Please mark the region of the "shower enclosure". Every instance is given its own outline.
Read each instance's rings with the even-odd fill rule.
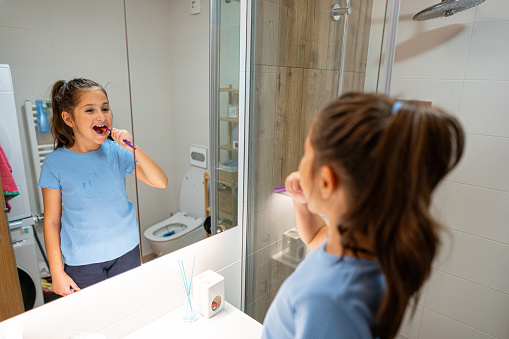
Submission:
[[[400,1],[348,0],[262,0],[251,2],[250,73],[248,151],[248,177],[246,223],[246,245],[244,306],[247,314],[262,322],[268,309],[280,286],[308,253],[295,230],[295,220],[291,198],[274,192],[274,187],[283,185],[286,176],[297,169],[309,123],[315,113],[340,94],[349,91],[388,92],[397,20],[385,20],[391,17],[397,18]]]

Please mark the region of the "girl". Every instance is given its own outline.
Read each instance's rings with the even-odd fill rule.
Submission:
[[[153,187],[166,188],[167,177],[159,166],[136,145],[136,164],[133,155],[133,149],[125,143],[134,141],[128,131],[112,128],[112,116],[106,91],[97,82],[79,78],[68,81],[57,81],[52,88],[53,123],[52,130],[55,141],[55,151],[47,155],[42,168],[38,186],[42,188],[44,204],[44,234],[54,293],[64,296],[133,268],[140,265],[139,238],[135,208],[126,195],[126,175],[135,173],[140,180]],[[109,133],[111,129],[111,138],[115,141],[107,140]],[[66,265],[62,266],[62,256]]]
[[[429,275],[432,261],[437,250],[439,225],[431,216],[429,210],[433,189],[459,161],[463,152],[464,134],[457,120],[441,110],[396,102],[388,97],[359,93],[348,93],[331,103],[313,119],[305,144],[305,150],[298,171],[288,176],[285,183],[287,190],[293,198],[298,229],[301,239],[314,251],[282,285],[269,309],[264,322],[263,338],[395,338],[410,298],[417,298],[420,288]],[[319,214],[324,214],[329,226],[324,223]]]

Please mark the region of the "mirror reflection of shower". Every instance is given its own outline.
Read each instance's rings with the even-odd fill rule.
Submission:
[[[449,17],[455,14],[469,9],[478,6],[486,0],[443,0],[442,2],[429,7],[421,11],[414,16],[412,20],[418,21],[422,21],[440,18]]]

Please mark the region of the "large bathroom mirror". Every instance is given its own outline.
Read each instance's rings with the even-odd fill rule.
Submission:
[[[28,262],[14,251],[19,269],[31,268],[33,275],[41,273],[38,265],[45,266],[44,241],[42,224],[43,208],[40,190],[36,188],[41,159],[50,149],[43,146],[52,144],[52,135],[39,133],[31,113],[37,115],[36,100],[42,100],[45,112],[51,119],[50,98],[51,85],[57,80],[83,77],[92,79],[105,86],[114,116],[113,126],[131,131],[136,143],[162,167],[169,180],[166,189],[155,189],[127,175],[127,194],[137,210],[142,258],[145,262],[237,225],[236,214],[237,204],[235,195],[216,195],[218,186],[209,182],[211,170],[221,167],[231,183],[230,192],[236,192],[237,170],[233,165],[237,159],[234,133],[238,133],[238,118],[234,118],[236,104],[238,113],[239,27],[240,5],[238,1],[225,2],[213,8],[215,17],[221,18],[217,27],[217,45],[220,51],[226,44],[229,63],[221,63],[220,90],[212,94],[208,78],[211,71],[209,56],[211,7],[208,1],[170,1],[97,0],[84,2],[57,0],[4,0],[0,4],[0,64],[9,65],[13,86],[22,158],[23,179],[26,183],[21,195],[11,200],[11,205],[22,210],[20,218],[9,217],[11,232],[24,232],[30,234],[30,251],[34,254]],[[193,231],[170,244],[152,246],[146,231],[155,225],[162,225],[167,238],[171,238],[170,223],[176,223],[183,230],[188,219],[167,220],[180,214],[194,218]],[[217,95],[225,118],[231,110],[231,119],[210,125],[209,104],[211,95]],[[202,223],[213,210],[230,211],[230,216],[219,215],[209,235]],[[226,139],[231,148],[218,157],[210,156],[222,152],[210,149],[211,138]],[[45,299],[37,286],[34,300],[24,306],[27,310],[54,299],[45,294]],[[192,206],[181,207],[181,201],[190,202]],[[10,148],[2,144],[9,158]],[[205,198],[205,188],[209,191],[210,200]],[[154,236],[163,229],[158,226]]]

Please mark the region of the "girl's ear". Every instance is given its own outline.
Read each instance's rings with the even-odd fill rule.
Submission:
[[[72,128],[74,125],[74,123],[71,116],[68,112],[64,111],[61,114],[61,116],[63,120],[68,126]]]
[[[331,197],[338,186],[339,182],[338,178],[330,166],[322,166],[320,169],[320,174],[319,181],[320,191],[322,199],[327,199]]]

